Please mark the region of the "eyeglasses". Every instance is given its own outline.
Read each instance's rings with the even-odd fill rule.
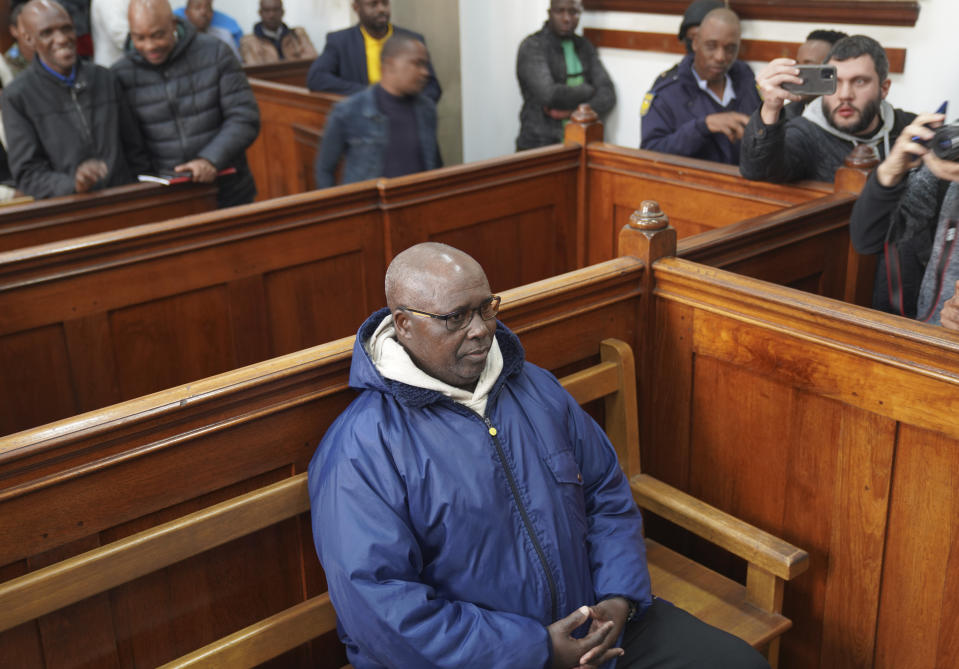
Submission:
[[[400,306],[401,310],[444,321],[447,329],[451,331],[457,331],[465,328],[472,321],[473,313],[478,313],[483,320],[491,320],[497,316],[501,298],[494,294],[482,302],[479,307],[468,309],[461,309],[445,314],[437,314]]]

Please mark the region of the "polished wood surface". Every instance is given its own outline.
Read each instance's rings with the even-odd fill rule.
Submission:
[[[243,70],[248,78],[305,88],[308,70],[314,59],[302,59],[300,60],[284,60],[273,63],[254,65],[244,65]]]
[[[294,85],[252,78],[250,84],[260,110],[260,131],[257,138],[247,151],[247,156],[257,187],[257,201],[288,195],[302,193],[315,188],[311,177],[312,161],[304,163],[304,155],[297,147],[294,126],[308,128],[322,137],[322,129],[332,108],[343,96],[308,91],[304,84]]]
[[[0,207],[0,251],[15,249],[58,241],[105,231],[115,230],[216,209],[216,191],[213,186],[194,184],[176,184],[168,186],[149,183],[122,186],[80,194],[33,201]]]

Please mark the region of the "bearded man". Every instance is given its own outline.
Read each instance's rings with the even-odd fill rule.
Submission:
[[[782,88],[784,83],[801,83],[795,60],[784,58],[773,60],[755,77],[764,103],[747,123],[741,149],[740,170],[745,178],[775,182],[788,182],[806,179],[832,181],[836,170],[856,145],[867,144],[876,148],[881,159],[885,157],[904,127],[915,118],[915,114],[894,108],[885,100],[890,87],[888,59],[882,46],[869,36],[857,35],[841,39],[833,47],[825,63],[836,65],[836,92],[808,104],[801,117],[787,120],[784,109],[786,101],[801,102],[801,97]]]

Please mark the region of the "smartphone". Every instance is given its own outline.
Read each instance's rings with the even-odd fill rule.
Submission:
[[[798,76],[803,80],[801,84],[789,83],[783,83],[783,89],[799,95],[825,95],[835,93],[837,87],[836,74],[836,67],[832,65],[796,65],[797,69],[800,71]]]

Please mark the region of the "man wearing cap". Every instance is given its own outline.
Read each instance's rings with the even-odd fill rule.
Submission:
[[[693,53],[687,55],[680,63],[675,74],[655,84],[644,99],[641,111],[641,148],[730,164],[738,164],[740,144],[749,115],[761,105],[751,68],[737,59],[740,42],[740,26],[738,16],[727,8],[717,8],[707,13],[692,41]]]

